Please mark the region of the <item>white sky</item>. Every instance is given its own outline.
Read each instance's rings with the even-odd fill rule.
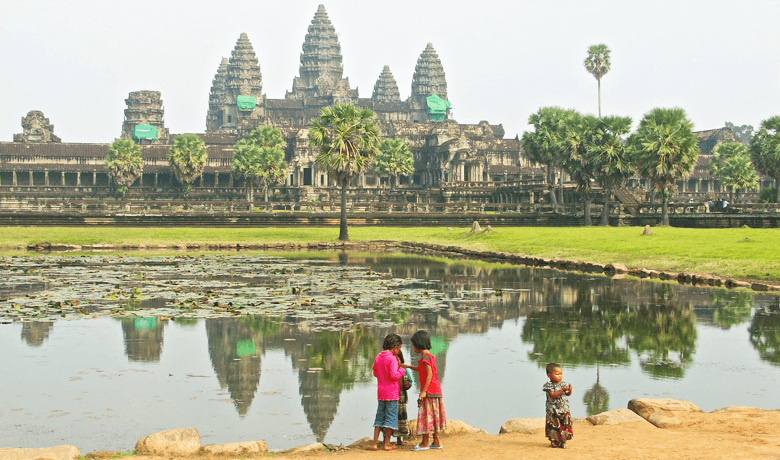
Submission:
[[[14,133],[22,133],[21,118],[31,110],[41,110],[55,126],[54,132],[65,142],[112,142],[121,132],[125,100],[131,91],[154,90],[162,92],[166,125],[172,133],[204,132],[209,90],[222,57],[229,57],[240,34],[246,31],[258,57],[267,98],[282,99],[299,71],[299,58],[307,29],[320,3],[324,4],[341,42],[345,77],[368,98],[384,65],[390,65],[404,100],[409,96],[415,63],[428,42],[432,43],[444,66],[454,118],[461,123],[503,123],[508,139],[526,130],[528,117],[540,107],[555,105],[595,114],[597,110],[597,83],[582,67],[588,46],[604,42],[612,51],[610,72],[602,78],[602,114],[631,116],[635,123],[654,107],[682,107],[699,130],[719,128],[729,122],[758,126],[762,120],[780,113],[780,0],[659,0],[468,0],[208,0],[133,2],[121,0],[0,0],[0,141],[11,141]]]

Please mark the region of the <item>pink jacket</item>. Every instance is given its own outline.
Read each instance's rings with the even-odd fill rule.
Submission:
[[[403,377],[405,373],[404,369],[399,366],[397,358],[391,351],[386,350],[379,353],[376,358],[373,367],[373,375],[377,377],[378,385],[378,400],[387,401],[399,400],[399,380]]]

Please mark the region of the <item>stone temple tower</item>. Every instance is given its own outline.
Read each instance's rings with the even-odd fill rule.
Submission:
[[[164,110],[160,91],[132,91],[126,100],[125,118],[123,124],[121,138],[133,140],[144,143],[167,143],[169,139],[169,131],[164,125]]]
[[[418,59],[412,81],[409,103],[413,121],[424,122],[435,118],[441,120],[441,113],[434,113],[430,111],[440,112],[443,106],[449,107],[447,95],[447,87],[444,69],[438,56],[431,43],[428,44]],[[429,106],[428,101],[433,95],[438,96],[437,101],[444,100],[435,108]],[[445,108],[444,118],[447,118],[449,110]],[[431,115],[438,115],[432,119]]]
[[[14,134],[13,138],[14,142],[26,142],[49,143],[60,143],[61,139],[57,136],[53,134],[54,127],[41,111],[33,110],[28,113],[22,120],[23,133],[18,134]]]
[[[390,70],[389,66],[384,66],[383,71],[375,83],[372,98],[375,103],[400,102],[400,93],[395,78]]]
[[[229,60],[223,59],[213,81],[209,99],[209,111],[207,115],[207,132],[219,131],[237,133],[250,128],[254,125],[253,121],[263,116],[264,99],[262,93],[262,76],[256,55],[246,33],[242,33],[236,43]]]
[[[304,100],[305,104],[314,103],[318,105],[329,105],[333,103],[355,103],[358,99],[358,91],[350,89],[348,78],[343,78],[343,69],[340,45],[333,26],[330,21],[323,5],[319,5],[318,9],[308,29],[300,58],[300,67],[299,76],[294,78],[292,91],[286,93],[286,98]]]

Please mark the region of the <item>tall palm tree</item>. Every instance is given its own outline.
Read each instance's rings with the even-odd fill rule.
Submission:
[[[207,159],[207,152],[204,141],[195,134],[183,134],[175,137],[168,156],[169,164],[179,182],[185,186],[185,194],[190,190],[194,181],[200,177],[205,167]]]
[[[774,116],[762,121],[759,131],[751,138],[750,145],[750,151],[751,159],[757,171],[768,176],[772,177],[775,181],[777,193],[776,202],[780,203],[780,116]]]
[[[533,125],[535,131],[528,131],[523,134],[521,141],[523,149],[532,161],[546,166],[546,178],[550,195],[551,205],[558,206],[554,188],[553,169],[561,164],[563,159],[567,154],[564,139],[566,132],[567,111],[559,107],[543,107],[529,117],[528,124]]]
[[[630,150],[623,138],[630,133],[632,121],[630,117],[609,116],[604,118],[599,118],[594,127],[589,147],[595,170],[600,172],[596,176],[596,180],[603,189],[605,202],[602,215],[602,226],[609,226],[608,213],[612,191],[623,186],[627,180],[633,176],[636,170],[636,166]]]
[[[320,150],[315,160],[317,164],[328,170],[329,174],[341,185],[341,208],[339,241],[349,241],[346,213],[346,193],[351,180],[370,165],[371,159],[379,153],[380,133],[375,121],[375,113],[369,108],[357,108],[350,104],[336,104],[321,109],[319,118],[310,122],[309,142],[311,147]]]
[[[109,176],[118,187],[118,191],[123,197],[131,184],[142,175],[143,167],[143,161],[140,148],[136,143],[128,139],[117,139],[110,145],[108,154],[105,159],[106,166]]]
[[[588,55],[584,61],[584,65],[587,71],[595,77],[598,83],[598,109],[599,119],[601,116],[601,101],[600,80],[610,69],[611,64],[610,59],[610,50],[605,44],[591,45],[588,50]]]
[[[565,117],[563,142],[564,148],[564,154],[562,158],[562,166],[577,185],[577,189],[583,200],[584,222],[585,226],[592,225],[590,209],[592,183],[597,172],[591,154],[590,146],[593,128],[597,121],[594,116],[584,116],[574,110],[566,110]]]
[[[698,138],[693,132],[693,123],[688,119],[684,110],[679,108],[666,109],[662,108],[657,108],[644,115],[635,133],[629,138],[629,144],[636,160],[639,172],[642,176],[648,178],[655,187],[656,191],[661,193],[663,197],[663,204],[662,225],[669,225],[668,208],[668,201],[674,189],[677,180],[687,177],[695,166],[699,155]]]

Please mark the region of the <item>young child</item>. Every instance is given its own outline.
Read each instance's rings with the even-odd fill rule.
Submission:
[[[393,432],[398,428],[398,414],[399,382],[405,374],[404,369],[400,367],[400,362],[397,355],[401,348],[402,342],[400,336],[394,333],[390,333],[384,338],[383,351],[379,353],[373,366],[373,375],[377,378],[378,390],[378,406],[375,419],[373,443],[367,450],[378,450],[378,441],[380,433],[384,427],[384,450],[392,450],[396,448],[389,442]]]
[[[408,396],[407,387],[411,387],[411,377],[407,369],[405,375],[399,381],[398,417],[398,428],[392,435],[397,438],[397,446],[404,446],[403,438],[409,438],[410,434],[409,431],[407,410]],[[403,352],[399,351],[397,355],[402,367],[405,362]]]
[[[543,390],[546,395],[546,415],[545,432],[548,438],[551,442],[551,447],[565,448],[565,443],[573,437],[572,426],[569,406],[567,397],[571,395],[572,391],[572,386],[562,381],[562,367],[555,363],[549,363],[546,367],[546,371],[549,381],[543,385]]]
[[[446,428],[446,416],[442,398],[442,392],[437,373],[435,358],[429,351],[431,347],[430,337],[427,331],[421,330],[412,335],[411,340],[415,353],[421,353],[417,368],[407,365],[402,365],[407,368],[418,370],[421,388],[418,404],[417,434],[422,435],[422,441],[412,450],[421,451],[431,449],[442,449],[438,433]],[[429,434],[432,434],[433,442],[429,444]]]

